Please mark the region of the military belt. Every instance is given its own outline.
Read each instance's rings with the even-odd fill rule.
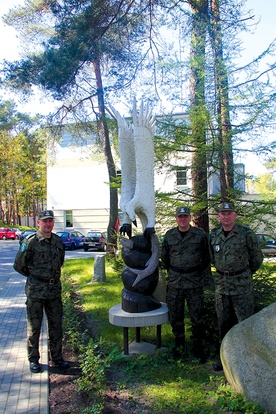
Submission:
[[[38,280],[49,284],[53,284],[56,283],[57,279],[56,278],[52,278],[45,280],[47,279],[40,278],[36,276],[32,275],[31,275],[32,277]]]
[[[197,266],[189,269],[186,269],[178,267],[171,265],[170,264],[169,269],[170,269],[176,272],[181,273],[190,274],[188,273],[193,273],[193,272],[202,270],[202,267],[201,266]]]
[[[241,274],[248,270],[247,266],[246,268],[242,269],[238,271],[221,271],[217,269],[216,270],[217,273],[225,276],[232,276]]]

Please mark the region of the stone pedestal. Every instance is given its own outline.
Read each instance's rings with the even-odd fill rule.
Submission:
[[[95,256],[94,267],[94,275],[92,279],[92,281],[100,282],[104,282],[106,281],[105,264],[105,255],[97,255]]]
[[[126,312],[122,309],[122,305],[118,304],[109,309],[109,322],[114,325],[123,327],[124,333],[124,355],[131,355],[130,347],[134,354],[145,353],[152,353],[152,348],[155,346],[140,341],[140,328],[146,326],[157,326],[157,339],[156,348],[161,348],[161,325],[168,322],[169,320],[167,307],[165,303],[161,303],[161,307],[157,309],[151,311],[140,313],[132,313]],[[135,343],[129,346],[128,339],[128,328],[136,328],[136,339]],[[146,351],[150,350],[150,352]]]

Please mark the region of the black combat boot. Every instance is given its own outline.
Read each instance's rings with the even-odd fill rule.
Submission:
[[[34,361],[30,361],[30,371],[33,373],[40,373],[41,371],[41,367],[38,361],[39,360],[32,360]]]
[[[61,359],[55,360],[52,361],[53,365],[57,367],[61,370],[67,370],[69,368],[69,364],[66,360],[65,362],[61,357]]]
[[[218,358],[216,363],[214,364],[213,365],[213,370],[216,371],[222,371],[223,369],[222,363],[220,358]]]
[[[204,364],[206,361],[206,356],[204,351],[203,348],[202,342],[198,340],[197,340],[193,342],[192,351],[192,353],[196,359],[197,359],[199,363]]]

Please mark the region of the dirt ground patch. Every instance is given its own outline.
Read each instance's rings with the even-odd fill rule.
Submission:
[[[75,381],[81,374],[81,370],[75,357],[69,345],[64,344],[63,351],[63,356],[64,360],[68,361],[70,365],[70,368],[64,372],[61,371],[57,368],[53,367],[49,367],[49,382],[50,380],[49,406],[50,414],[76,413],[87,406],[84,402],[85,399],[82,393],[78,392],[77,385]]]
[[[84,392],[78,391],[78,386],[75,381],[82,374],[77,360],[72,350],[69,345],[65,343],[63,349],[63,356],[65,360],[69,362],[70,366],[68,370],[62,373],[58,368],[52,367],[49,368],[50,389],[49,400],[49,414],[78,414],[80,413],[91,404],[91,401]],[[144,402],[134,401],[125,389],[120,391],[116,387],[116,383],[118,379],[117,375],[118,373],[113,374],[110,372],[107,376],[107,389],[104,394],[104,407],[101,412],[104,414],[142,414],[149,414],[153,411]]]

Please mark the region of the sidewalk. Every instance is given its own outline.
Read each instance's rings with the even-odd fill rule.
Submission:
[[[49,410],[48,406],[49,386],[47,336],[45,322],[40,340],[40,351],[41,355],[40,362],[42,365],[42,373],[36,374],[31,373],[29,369],[29,363],[27,358],[26,341],[26,312],[25,301],[26,299],[24,290],[25,286],[25,278],[14,271],[6,272],[6,277],[1,280],[0,289],[0,347],[1,351],[0,360],[0,414],[48,414]]]

